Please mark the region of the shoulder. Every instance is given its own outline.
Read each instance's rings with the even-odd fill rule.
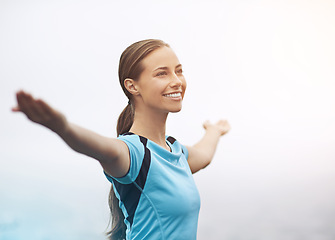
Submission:
[[[140,152],[142,148],[143,150],[144,145],[146,145],[146,139],[138,135],[131,133],[125,133],[121,135],[119,135],[117,139],[118,139],[126,143],[129,149],[130,150],[134,148],[138,149]]]
[[[117,139],[125,143],[128,149],[128,156],[130,161],[127,173],[124,176],[120,177],[110,177],[108,178],[109,180],[114,179],[118,182],[125,184],[129,184],[135,180],[140,170],[144,157],[145,157],[146,139],[142,137],[132,133],[125,133],[123,134],[118,136]]]

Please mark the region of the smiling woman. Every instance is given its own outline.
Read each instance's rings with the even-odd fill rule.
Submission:
[[[192,174],[207,166],[211,161],[220,137],[229,131],[230,127],[227,121],[221,120],[214,124],[204,122],[205,134],[201,140],[193,146],[184,146],[175,139],[165,133],[167,116],[171,112],[179,112],[182,107],[182,102],[186,88],[186,83],[179,60],[169,45],[160,40],[149,39],[137,42],[128,47],[121,56],[119,67],[119,78],[120,84],[129,101],[118,120],[117,130],[118,138],[107,138],[69,122],[64,115],[50,106],[42,100],[33,98],[30,94],[23,91],[17,93],[17,106],[13,108],[13,112],[23,112],[30,120],[46,127],[58,134],[73,150],[91,157],[99,161],[107,178],[112,184],[110,195],[110,206],[113,218],[110,239],[196,239],[200,198]]]
[[[163,46],[147,55],[141,63],[145,67],[142,73],[137,77],[132,79],[126,78],[124,82],[126,90],[132,94],[131,100],[135,105],[136,112],[147,115],[152,115],[156,116],[156,114],[152,112],[152,108],[159,110],[163,113],[167,114],[170,112],[177,112],[181,110],[182,104],[182,100],[184,96],[186,88],[186,82],[182,72],[182,68],[177,57],[171,48]],[[157,120],[152,119],[154,123]]]

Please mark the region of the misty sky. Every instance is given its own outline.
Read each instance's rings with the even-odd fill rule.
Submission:
[[[0,137],[0,240],[75,240],[102,239],[110,218],[107,201],[110,185],[96,161],[72,151],[52,132],[28,121],[22,114],[14,114],[9,109],[15,105],[15,91],[23,89],[44,100],[64,113],[69,120],[106,136],[115,137],[116,119],[128,102],[118,83],[117,69],[120,55],[127,46],[136,41],[149,38],[162,39],[171,45],[182,63],[188,85],[181,113],[169,115],[167,133],[186,145],[193,145],[203,135],[202,123],[208,119],[214,122],[222,118],[229,120],[233,130],[221,139],[214,160],[210,166],[194,175],[202,199],[198,233],[199,239],[274,240],[292,239],[325,240],[335,239],[335,123],[335,2],[328,0],[236,1],[114,1],[100,0],[43,1],[1,0],[0,5],[0,106],[1,114]]]

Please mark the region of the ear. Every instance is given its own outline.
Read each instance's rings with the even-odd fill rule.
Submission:
[[[139,93],[136,86],[136,81],[132,80],[134,79],[126,78],[124,81],[124,85],[127,90],[133,95],[139,95]]]

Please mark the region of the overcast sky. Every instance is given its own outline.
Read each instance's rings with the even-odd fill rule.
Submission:
[[[229,120],[233,130],[221,139],[213,163],[204,170],[194,175],[202,200],[198,233],[199,239],[275,240],[290,239],[334,240],[335,206],[335,45],[335,2],[328,0],[241,1],[109,1],[105,0],[69,1],[16,1],[2,0],[0,4],[0,104],[1,114],[0,137],[0,240],[74,240],[103,239],[109,218],[107,200],[110,185],[96,161],[72,151],[53,133],[28,121],[23,115],[10,112],[10,108],[15,105],[15,91],[25,89],[65,113],[69,120],[104,135],[114,137],[117,117],[128,102],[118,83],[117,69],[120,55],[127,46],[136,41],[148,38],[162,39],[171,45],[183,66],[188,85],[181,113],[169,115],[167,133],[186,145],[193,145],[203,134],[202,123],[208,119],[214,122],[222,118]]]

